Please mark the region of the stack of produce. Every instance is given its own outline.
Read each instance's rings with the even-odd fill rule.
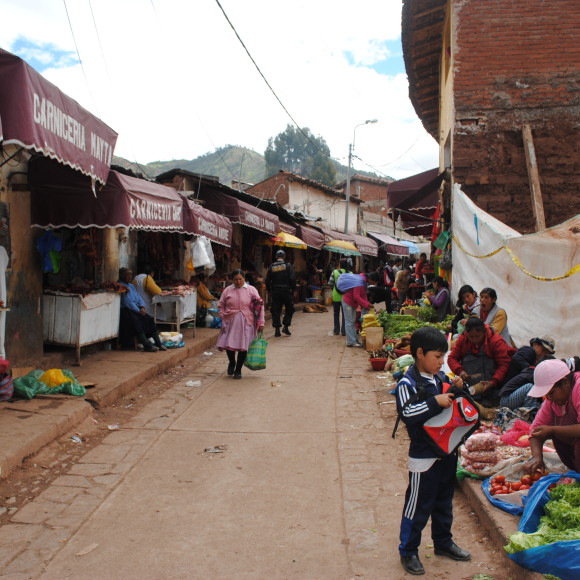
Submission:
[[[361,336],[366,336],[366,328],[375,327],[381,327],[382,325],[378,319],[377,320],[377,315],[373,312],[374,313],[369,313],[363,316],[362,321],[362,325]]]

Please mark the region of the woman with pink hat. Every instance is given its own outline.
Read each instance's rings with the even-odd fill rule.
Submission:
[[[556,359],[542,361],[534,370],[534,385],[527,395],[534,397],[541,397],[545,399],[530,428],[530,445],[532,456],[526,465],[527,472],[534,473],[538,470],[544,470],[542,451],[543,444],[548,439],[552,439],[555,449],[563,463],[569,468],[580,472],[580,372],[573,372],[564,361]]]

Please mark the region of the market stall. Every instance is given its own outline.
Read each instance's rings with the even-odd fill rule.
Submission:
[[[195,322],[197,307],[197,292],[192,288],[188,291],[182,291],[165,292],[154,297],[152,301],[154,308],[154,322],[177,327],[175,332],[180,333],[180,327],[184,324]],[[195,338],[195,324],[193,324],[193,335]]]
[[[81,365],[80,356],[81,347],[118,337],[120,304],[120,294],[112,292],[104,292],[86,295],[62,292],[50,292],[46,291],[43,296],[43,329],[44,339],[47,344],[70,346],[75,348],[76,360],[77,364]]]

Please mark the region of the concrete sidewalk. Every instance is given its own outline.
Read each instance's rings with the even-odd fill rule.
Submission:
[[[184,347],[163,352],[150,353],[118,350],[102,351],[83,357],[80,366],[70,368],[78,382],[94,384],[93,388],[88,389],[85,398],[62,395],[42,395],[30,400],[20,399],[0,403],[0,479],[6,478],[27,457],[34,454],[90,416],[94,407],[109,405],[137,388],[147,380],[175,366],[185,359],[203,352],[215,345],[219,330],[198,327],[195,338],[186,336]]]

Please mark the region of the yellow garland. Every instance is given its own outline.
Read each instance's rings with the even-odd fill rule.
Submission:
[[[453,240],[464,253],[474,258],[482,259],[492,257],[504,249],[518,268],[526,275],[540,281],[555,281],[564,279],[580,272],[580,264],[576,265],[565,273],[564,275],[550,278],[536,275],[532,273],[524,267],[520,260],[511,249],[506,246],[505,245],[490,253],[485,255],[476,255],[469,252],[464,248],[458,238],[453,233]]]

